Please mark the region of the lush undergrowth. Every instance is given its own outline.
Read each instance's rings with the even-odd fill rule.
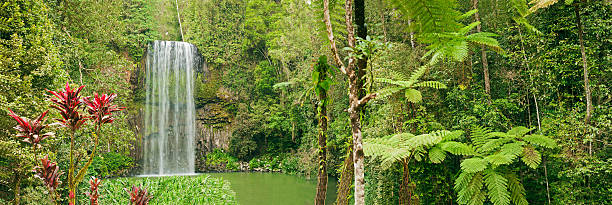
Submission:
[[[139,178],[122,178],[103,180],[100,193],[103,197],[100,200],[100,204],[129,204],[129,198],[124,188],[128,187],[141,185],[147,188],[148,192],[152,195],[151,204],[237,204],[235,193],[231,190],[229,182],[222,179],[211,177],[208,175],[202,175],[198,176],[177,176],[161,177]]]

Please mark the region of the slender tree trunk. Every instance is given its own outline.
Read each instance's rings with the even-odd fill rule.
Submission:
[[[324,92],[320,92],[319,99],[319,125],[318,146],[319,144],[318,153],[319,166],[318,169],[318,176],[317,189],[315,201],[315,205],[324,205],[325,203],[327,187],[328,180],[326,168],[326,160],[327,148],[326,144],[327,136],[327,106],[325,102],[327,101],[327,91],[322,91]],[[326,75],[325,76],[322,72],[319,76],[319,82],[321,82]]]
[[[340,68],[339,70],[347,76],[349,80],[349,105],[348,112],[349,114],[353,139],[353,157],[355,185],[355,205],[365,205],[365,190],[364,167],[364,157],[362,141],[361,124],[361,111],[364,105],[370,100],[376,98],[376,93],[361,97],[363,94],[363,85],[360,81],[362,76],[361,73],[365,73],[364,67],[358,67],[354,69],[355,59],[350,57],[346,66],[342,61],[338,53],[334,39],[332,26],[329,13],[329,0],[324,0],[324,20],[330,45],[334,60]],[[345,0],[345,20],[347,32],[348,47],[355,47],[355,40],[352,19],[352,0]],[[364,30],[358,31],[364,34],[368,34],[365,30],[365,17],[364,13],[365,7],[363,0],[355,0],[356,5],[355,9],[357,25],[361,25]],[[367,67],[367,60],[365,64]]]
[[[401,205],[405,205],[410,204],[411,200],[411,195],[410,185],[409,172],[407,160],[403,160],[405,161],[402,161],[403,170],[402,179],[402,183],[400,188],[399,199],[399,204]]]
[[[354,176],[353,167],[353,157],[352,146],[348,148],[348,152],[343,163],[343,166],[340,178],[340,182],[338,186],[338,194],[336,200],[336,205],[348,205],[349,200],[349,197],[351,190],[350,188],[352,184]]]
[[[581,21],[580,10],[580,6],[577,2],[575,5],[574,3],[574,8],[578,30],[579,41],[580,45],[582,59],[584,86],[586,102],[586,109],[585,124],[589,124],[592,113],[592,101],[590,88],[589,81],[589,73],[587,63],[587,59],[585,51],[583,32],[583,27]],[[590,141],[589,146],[589,152],[591,155],[592,144]]]
[[[356,103],[365,95],[364,81],[363,76],[365,75],[367,67],[367,57],[363,56],[362,58],[357,60],[356,75],[352,80],[354,85],[350,90],[354,102],[352,106],[354,108],[350,112],[353,135],[354,145],[354,153],[355,179],[355,205],[361,205],[365,204],[365,195],[364,154],[362,145],[361,120],[361,114],[363,106]],[[365,40],[367,36],[367,28],[365,25],[365,0],[354,0],[355,7],[354,5],[356,30],[357,36]]]
[[[15,180],[14,195],[14,203],[15,205],[19,205],[20,203],[20,191],[22,178],[21,175],[23,173],[18,172],[14,172],[15,176]]]
[[[177,17],[179,25],[179,28],[181,36],[181,41],[184,41],[184,38],[182,26],[180,15],[179,6],[178,4],[178,0],[175,0],[176,7],[177,13]]]
[[[481,46],[481,55],[482,59],[483,73],[485,84],[485,91],[489,98],[489,105],[490,103],[490,84],[489,73],[486,49],[484,46]],[[474,0],[472,1],[473,5],[473,9],[478,9],[478,0]],[[474,15],[476,21],[480,21],[479,12],[476,12]],[[477,32],[481,32],[481,24],[480,24],[476,26],[476,28]]]

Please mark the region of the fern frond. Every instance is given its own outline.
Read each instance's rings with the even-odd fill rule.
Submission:
[[[520,155],[523,151],[523,147],[525,144],[525,143],[521,141],[516,141],[518,142],[510,143],[506,144],[502,146],[500,150],[500,154],[511,156],[512,156],[512,160],[513,159]]]
[[[413,81],[395,80],[386,78],[376,78],[375,81],[385,83],[391,84],[403,87],[405,88],[410,87],[414,84],[414,81]]]
[[[426,146],[430,146],[434,145],[438,143],[443,139],[440,135],[432,134],[421,134],[423,135],[418,135],[411,138],[406,141],[407,145],[407,146],[417,149],[415,148]]]
[[[486,160],[479,157],[472,157],[474,158],[466,159],[460,164],[462,170],[469,173],[473,173],[482,171],[487,167],[488,163]]]
[[[409,87],[421,77],[423,76],[426,71],[428,67],[426,66],[421,66],[412,73],[408,80],[408,82],[412,82],[409,86],[405,86],[405,87]]]
[[[486,186],[488,190],[488,195],[491,202],[495,205],[510,205],[510,194],[508,191],[508,180],[504,177],[492,169],[488,169],[485,173],[484,179]]]
[[[512,163],[512,161],[513,157],[508,155],[500,154],[494,154],[486,157],[485,156],[485,160],[491,164],[496,165],[503,165]]]
[[[416,161],[420,161],[424,158],[425,152],[425,150],[423,146],[415,148],[412,154],[412,156]]]
[[[466,144],[459,142],[450,141],[448,142],[444,142],[440,144],[442,150],[443,150],[455,155],[463,155],[463,156],[476,154],[475,153],[474,149],[470,146]]]
[[[544,147],[551,149],[555,148],[557,145],[555,141],[555,140],[552,139],[542,135],[528,135],[522,138],[531,144],[532,144]]]
[[[406,100],[413,103],[417,103],[421,101],[422,100],[422,96],[421,92],[415,89],[409,88],[410,89],[406,89],[405,94]]]
[[[535,129],[536,128],[528,128],[521,126],[516,126],[518,127],[514,127],[506,133],[509,135],[512,135],[517,137],[521,137]]]
[[[386,76],[391,79],[395,80],[399,80],[408,79],[408,78],[404,73],[400,72],[397,71],[392,69],[388,69],[385,73],[384,77],[385,76]]]
[[[460,20],[471,17],[473,15],[478,12],[478,9],[474,9],[472,10],[471,10],[465,13],[460,16],[459,17],[457,20]]]
[[[540,153],[531,146],[525,146],[523,150],[522,156],[521,160],[527,165],[532,168],[535,169],[538,167],[541,162],[541,157]]]
[[[484,194],[482,190],[483,186],[483,179],[482,172],[474,173],[461,172],[458,178],[456,179],[454,188],[458,193],[458,197],[457,202],[460,204],[478,204],[482,205],[485,199]]]
[[[491,129],[486,127],[480,126],[473,126],[471,130],[471,138],[473,143],[476,147],[480,147],[490,139],[490,136],[488,135],[491,131]]]
[[[511,173],[507,173],[505,176],[508,181],[508,189],[509,189],[512,202],[516,205],[528,205],[528,203],[525,197],[525,190],[523,186],[516,175],[517,174]]]
[[[407,140],[413,138],[414,135],[407,133],[402,133],[394,135],[388,136],[380,138],[368,138],[364,139],[363,146],[365,155],[381,159],[382,161],[381,167],[385,169],[389,168],[394,162],[400,161],[409,157],[411,153],[412,149],[407,144]]]
[[[392,0],[391,2],[392,6],[396,7],[405,14],[405,17],[413,21],[412,30],[428,33],[455,29],[459,23],[455,20],[462,14],[455,10],[457,5],[456,1],[440,0]]]
[[[477,22],[473,22],[466,26],[460,29],[459,29],[458,33],[462,35],[465,35],[475,28],[477,26],[481,24],[481,22],[479,21],[475,21]]]
[[[471,43],[477,44],[478,45],[482,45],[495,51],[499,53],[503,53],[503,49],[500,46],[498,41],[494,38],[491,38],[497,36],[496,34],[485,32],[480,32],[478,33],[471,34],[467,36],[466,35],[466,40]]]
[[[377,98],[382,99],[390,96],[406,88],[402,87],[387,87],[383,89],[378,91],[377,94],[378,92]]]
[[[491,139],[489,140],[478,149],[479,152],[487,152],[495,150],[499,148],[500,148],[500,146],[512,140],[509,138],[498,138],[496,139]]]
[[[424,82],[420,82],[413,85],[413,87],[428,87],[438,89],[445,89],[447,88],[445,84],[442,83],[437,81],[422,81]]]
[[[443,141],[451,141],[459,138],[463,136],[464,132],[461,130],[457,130],[449,132],[448,132],[443,135],[442,136]]]
[[[429,159],[430,159],[432,163],[440,163],[445,159],[446,155],[445,151],[444,151],[438,146],[436,146],[431,149],[430,149],[428,153],[429,153]]]

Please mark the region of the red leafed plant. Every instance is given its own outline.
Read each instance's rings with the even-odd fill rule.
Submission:
[[[23,118],[16,115],[13,111],[9,109],[9,115],[18,122],[18,125],[14,127],[19,133],[15,136],[24,138],[23,141],[32,144],[33,148],[35,149],[40,146],[40,143],[46,138],[54,136],[54,133],[50,132],[42,134],[42,130],[48,126],[43,123],[47,120],[44,119],[48,111],[43,112],[36,120],[31,120],[27,118]]]
[[[101,180],[95,177],[92,177],[89,182],[90,184],[90,191],[85,193],[90,199],[90,205],[99,205],[98,200],[100,196],[98,190],[100,183],[101,185]]]
[[[101,128],[104,124],[111,123],[115,120],[112,115],[113,112],[119,111],[124,109],[113,104],[116,94],[106,94],[98,95],[96,92],[93,97],[81,98],[80,93],[85,86],[79,86],[77,89],[71,88],[67,82],[65,88],[58,91],[48,91],[54,95],[49,100],[53,103],[51,106],[59,111],[61,118],[56,120],[67,129],[70,136],[70,152],[69,156],[70,160],[67,181],[69,196],[68,204],[72,205],[76,204],[75,191],[85,175],[95,156],[98,145],[98,140]],[[44,139],[55,135],[51,132],[42,134],[42,130],[48,126],[44,122],[48,111],[43,112],[35,121],[20,117],[9,109],[11,117],[17,121],[18,125],[14,128],[20,132],[16,136],[26,138],[22,140],[33,145],[33,150],[35,155],[37,154],[36,149]],[[79,159],[75,159],[75,133],[90,119],[94,122],[95,133],[93,133],[94,141],[93,149],[89,156],[87,162],[78,169]],[[55,191],[61,183],[58,178],[64,172],[60,172],[57,164],[50,162],[46,156],[45,158],[41,160],[41,165],[35,168],[38,177],[42,179],[44,183],[48,188],[53,201],[57,204],[59,203],[59,196]],[[139,187],[133,187],[130,193],[132,204],[147,204],[151,197],[146,190]],[[89,192],[85,194],[90,197],[91,205],[97,205],[99,196],[98,189],[101,180],[93,177],[90,181],[91,188]],[[89,115],[81,115],[82,108],[85,104]]]
[[[63,126],[69,128],[74,131],[81,127],[87,119],[86,117],[80,115],[78,111],[82,104],[80,93],[85,86],[83,85],[75,89],[71,89],[67,82],[64,90],[56,91],[48,91],[56,97],[49,100],[55,104],[51,106],[61,112],[62,119],[57,119]]]
[[[132,186],[132,189],[130,190],[126,189],[128,188],[123,189],[128,192],[130,196],[130,204],[133,205],[147,205],[150,199],[151,199],[151,194],[150,196],[146,189],[140,187]]]
[[[51,162],[46,155],[41,161],[41,166],[35,167],[36,174],[35,176],[41,179],[49,191],[53,200],[56,201],[57,196],[55,191],[62,182],[60,180],[60,176],[64,173],[59,170],[59,166],[55,163]]]
[[[87,97],[83,100],[87,106],[87,110],[90,115],[90,117],[95,123],[98,128],[103,124],[112,123],[114,120],[111,113],[125,109],[123,107],[119,107],[116,105],[112,104],[113,100],[118,96],[114,93],[109,95],[105,94],[99,95],[95,92],[93,97]]]
[[[67,82],[63,90],[55,91],[48,91],[54,95],[50,100],[54,104],[50,107],[57,109],[62,117],[61,119],[55,119],[63,126],[69,129],[70,137],[70,158],[68,174],[68,187],[70,192],[75,192],[76,188],[81,181],[90,163],[88,163],[79,170],[77,175],[74,174],[77,167],[78,159],[75,163],[74,157],[75,141],[75,131],[81,127],[85,123],[88,118],[80,114],[79,110],[83,105],[80,93],[85,86],[83,85],[76,89],[72,89]],[[69,204],[75,204],[76,202],[74,197],[69,197]],[[92,159],[95,152],[94,151],[90,157]],[[94,148],[97,146],[97,143]]]

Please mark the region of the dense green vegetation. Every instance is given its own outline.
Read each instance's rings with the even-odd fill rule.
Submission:
[[[609,143],[612,124],[612,3],[608,0],[561,1],[489,0],[357,0],[353,1],[301,0],[180,0],[176,1],[148,0],[10,0],[0,3],[0,110],[12,109],[21,116],[35,118],[50,104],[46,90],[56,90],[66,83],[85,85],[84,96],[100,93],[117,93],[116,103],[127,108],[115,115],[115,122],[102,128],[96,155],[86,175],[104,178],[130,175],[139,167],[139,112],[143,95],[130,80],[136,78],[147,43],[153,40],[182,40],[196,45],[207,63],[209,72],[197,78],[196,105],[215,104],[220,117],[230,119],[217,126],[231,126],[232,133],[227,150],[214,150],[201,158],[206,164],[234,171],[239,170],[240,162],[248,163],[250,169],[262,168],[314,178],[321,172],[347,181],[348,185],[339,182],[339,190],[349,190],[347,199],[339,194],[339,204],[352,200],[354,120],[358,120],[366,149],[364,161],[364,204],[525,204],[610,204],[612,197],[609,180],[612,172]],[[234,195],[224,181],[201,176],[194,177],[103,179],[101,204],[126,204],[129,197],[123,189],[137,183],[148,187],[153,203],[185,200],[216,204],[235,203]],[[0,203],[42,204],[46,199],[44,185],[30,173],[38,162],[32,149],[15,136],[15,121],[5,114],[0,119]],[[39,151],[53,159],[65,171],[69,165],[70,132],[59,129]],[[344,15],[346,2],[352,2],[356,40],[353,48]],[[337,52],[331,51],[324,9],[328,7]],[[77,142],[86,144],[96,126],[88,123]],[[354,99],[377,96],[356,110],[349,109]],[[322,55],[331,70],[328,76],[319,80]],[[86,162],[89,146],[75,151],[82,162]],[[78,199],[83,201],[88,184],[81,183]],[[68,197],[68,188],[65,182],[57,191]],[[395,153],[376,152],[376,144]],[[345,69],[357,71],[355,77],[343,74]],[[60,118],[58,112],[49,112],[50,118]],[[360,88],[353,93],[348,85]],[[182,25],[178,25],[177,6]]]
[[[229,182],[219,178],[210,177],[209,175],[201,175],[197,176],[179,176],[139,178],[127,178],[111,179],[103,181],[99,191],[102,197],[99,204],[129,204],[129,198],[125,197],[126,194],[125,187],[130,187],[134,185],[140,185],[148,188],[149,193],[153,196],[150,203],[155,204],[237,204],[235,193],[231,190]]]

